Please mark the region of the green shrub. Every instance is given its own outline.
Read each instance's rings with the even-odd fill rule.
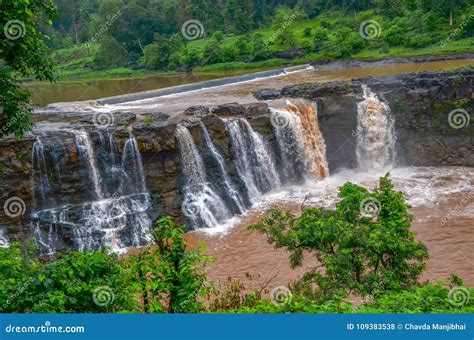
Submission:
[[[249,227],[267,235],[269,243],[274,244],[276,248],[285,247],[290,253],[290,260],[292,267],[301,266],[305,251],[311,252],[320,265],[303,276],[303,281],[314,285],[318,295],[323,300],[341,290],[353,292],[362,295],[375,296],[387,291],[397,291],[409,288],[416,283],[424,267],[428,255],[426,246],[420,242],[415,242],[414,233],[409,230],[412,219],[402,193],[395,191],[388,175],[380,179],[379,187],[371,191],[351,183],[344,184],[339,191],[340,202],[336,204],[336,210],[327,210],[319,208],[311,208],[304,210],[300,217],[296,217],[290,213],[283,213],[278,209],[273,210],[258,223]],[[364,212],[367,207],[377,209],[376,213],[368,214]]]

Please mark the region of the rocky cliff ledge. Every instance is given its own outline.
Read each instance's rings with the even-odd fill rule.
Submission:
[[[235,103],[207,109],[199,108],[199,114],[188,116],[180,122],[188,127],[208,169],[216,169],[204,146],[199,121],[205,125],[216,146],[229,165],[233,164],[228,133],[222,119],[230,117],[245,117],[256,132],[260,133],[272,148],[276,148],[269,106],[278,105],[274,100],[302,98],[315,102],[318,108],[320,128],[326,142],[328,163],[331,173],[341,168],[356,168],[357,102],[362,100],[361,84],[366,84],[390,106],[395,122],[397,138],[397,161],[398,165],[415,166],[458,165],[474,166],[474,125],[472,121],[473,105],[474,71],[465,70],[457,72],[443,72],[402,75],[397,77],[367,78],[344,82],[315,83],[292,85],[279,90],[267,89],[253,94],[260,102],[243,105]],[[183,179],[180,170],[180,159],[175,138],[176,124],[166,117],[149,115],[147,124],[143,124],[127,114],[127,123],[110,129],[119,151],[123,149],[130,132],[136,137],[142,157],[147,185],[152,199],[152,207],[149,212],[152,219],[162,214],[172,215],[183,221],[181,208]],[[19,197],[25,204],[25,213],[13,216],[0,209],[0,228],[8,239],[31,236],[31,214],[39,209],[35,196],[32,148],[37,136],[31,134],[22,139],[6,138],[0,140],[0,201],[2,205],[8,198]],[[80,205],[91,199],[91,183],[86,169],[78,154],[72,132],[68,130],[42,132],[41,137],[44,141],[48,176],[52,191],[40,205],[42,210],[61,204]],[[89,132],[101,171],[107,173],[108,156],[102,152],[104,131],[98,131],[90,124],[83,122],[75,126]],[[68,247],[69,231],[64,230],[62,242]],[[232,178],[236,178],[236,169],[228,168],[228,173]]]
[[[326,141],[329,165],[332,170],[342,167],[356,167],[355,151],[357,118],[357,103],[362,97],[361,84],[367,85],[389,105],[395,121],[397,140],[397,164],[407,166],[422,166],[455,165],[474,166],[474,124],[472,120],[474,112],[474,70],[461,70],[456,72],[439,72],[401,75],[395,77],[365,78],[349,82],[310,83],[287,86],[280,90],[266,89],[253,93],[258,100],[274,100],[280,98],[303,98],[317,102],[321,130]]]

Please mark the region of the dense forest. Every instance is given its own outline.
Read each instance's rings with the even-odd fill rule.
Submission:
[[[333,58],[347,57],[366,49],[378,49],[386,53],[393,47],[420,48],[435,44],[441,50],[440,46],[459,25],[463,27],[451,40],[459,40],[473,35],[474,20],[465,13],[472,13],[472,3],[466,0],[447,1],[435,0],[369,0],[359,1],[347,0],[339,1],[317,0],[249,0],[245,1],[227,0],[214,1],[204,0],[83,0],[72,2],[64,0],[59,0],[55,1],[61,14],[51,27],[43,28],[51,37],[49,44],[53,49],[68,48],[82,44],[88,46],[87,55],[94,55],[87,66],[100,69],[122,66],[136,67],[140,65],[153,70],[189,70],[197,66],[238,61],[247,63],[280,58],[289,59],[311,55],[316,57]],[[64,54],[63,60],[75,55]],[[75,50],[75,54],[84,52]]]

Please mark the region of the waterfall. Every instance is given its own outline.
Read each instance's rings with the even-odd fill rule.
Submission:
[[[73,130],[72,133],[74,134],[76,146],[80,155],[87,161],[91,176],[94,186],[95,194],[97,199],[102,199],[104,196],[101,188],[101,184],[99,172],[96,162],[94,151],[92,145],[91,140],[88,133],[84,131]]]
[[[74,248],[82,251],[88,249],[97,249],[106,245],[116,252],[122,252],[129,247],[142,246],[151,243],[152,239],[150,232],[152,222],[148,215],[148,211],[151,205],[151,199],[146,187],[145,176],[141,157],[136,140],[132,134],[125,143],[121,160],[118,164],[112,166],[112,171],[107,172],[108,183],[102,183],[101,170],[97,167],[96,158],[106,156],[103,161],[112,162],[118,149],[113,138],[112,134],[106,134],[107,139],[100,133],[100,146],[95,151],[88,133],[81,131],[71,131],[80,156],[79,160],[87,163],[90,176],[94,185],[96,200],[75,205],[66,204],[55,208],[37,211],[32,217],[32,229],[40,255],[50,255],[55,253],[58,246],[62,246],[66,243],[73,243]],[[44,158],[42,142],[38,141],[33,147],[33,163],[36,170]],[[62,233],[63,239],[59,239],[58,227],[69,232]],[[110,177],[117,177],[117,181],[110,181]],[[128,180],[128,185],[121,185]],[[102,173],[107,170],[102,169]]]
[[[223,201],[208,182],[203,163],[190,132],[184,126],[178,125],[176,131],[176,137],[178,144],[181,158],[182,172],[184,176],[186,184],[184,191],[184,197],[182,205],[183,212],[191,221],[194,228],[203,227],[215,227],[221,222],[229,218],[230,214]]]
[[[109,247],[116,252],[120,252],[129,247],[137,247],[151,243],[152,238],[150,234],[151,221],[148,216],[147,211],[150,205],[148,194],[140,194],[138,195],[122,196],[89,203],[83,207],[80,222],[73,228],[75,246],[78,250],[93,249],[100,248],[103,244]]]
[[[289,182],[296,182],[300,180],[302,175],[307,174],[316,179],[322,179],[328,176],[329,172],[326,157],[326,148],[324,139],[320,131],[317,116],[317,112],[314,105],[301,101],[297,101],[294,103],[287,101],[287,109],[279,109],[271,108],[272,115],[271,120],[274,128],[277,141],[280,150],[284,176]]]
[[[245,184],[250,201],[252,204],[256,203],[262,194],[278,187],[281,185],[272,157],[262,138],[254,131],[246,119],[241,118],[235,119],[224,119],[224,122],[229,133],[234,155],[234,159],[239,176]]]
[[[106,134],[107,140],[107,145],[110,156],[112,161],[112,165],[115,166],[117,162],[116,155],[118,153],[118,149],[115,141],[111,132],[107,132]]]
[[[38,248],[40,255],[51,255],[55,253],[58,240],[58,232],[57,228],[60,223],[64,222],[64,215],[63,211],[51,210],[45,210],[33,215],[34,222],[34,232],[35,242]],[[48,225],[48,230],[45,236],[40,227],[40,218],[42,222]]]
[[[37,141],[33,144],[32,151],[32,157],[33,177],[35,181],[35,190],[38,194],[39,198],[44,199],[46,198],[46,193],[50,188],[46,163],[44,153],[44,146],[42,142],[38,136]]]
[[[0,248],[7,248],[9,245],[8,239],[4,236],[4,232],[3,229],[0,229]]]
[[[363,169],[367,171],[374,170],[379,170],[393,165],[395,154],[395,140],[394,125],[389,106],[378,98],[366,85],[362,85],[364,101],[357,103],[358,114],[357,141],[356,151],[359,168]]]
[[[145,175],[141,155],[139,151],[138,144],[136,140],[132,134],[129,138],[125,143],[122,156],[122,167],[127,175],[132,179],[135,190],[139,193],[143,193],[147,192],[145,181]]]
[[[234,185],[231,180],[227,172],[225,167],[225,163],[223,158],[214,145],[204,124],[200,121],[200,125],[203,135],[203,137],[206,147],[211,155],[211,157],[217,162],[219,172],[222,177],[222,183],[225,191],[227,195],[232,201],[238,209],[240,213],[244,213],[246,209],[245,208],[244,202],[239,192]]]

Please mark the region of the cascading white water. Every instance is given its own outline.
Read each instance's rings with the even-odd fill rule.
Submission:
[[[93,183],[96,196],[97,199],[102,199],[104,197],[101,186],[101,182],[99,173],[92,144],[88,133],[84,131],[73,130],[72,132],[74,135],[76,146],[80,155],[87,161]]]
[[[131,135],[124,145],[121,164],[113,166],[122,178],[128,178],[128,185],[123,186],[125,179],[105,185],[102,181],[101,171],[97,166],[96,155],[88,134],[82,131],[72,131],[75,143],[82,160],[87,163],[93,181],[97,200],[77,205],[66,205],[58,208],[41,210],[32,216],[33,224],[33,231],[38,248],[42,255],[50,255],[55,253],[58,245],[63,241],[58,239],[58,226],[71,230],[73,246],[78,250],[97,249],[103,246],[108,246],[114,251],[120,253],[132,246],[140,246],[148,244],[153,240],[150,231],[152,223],[147,212],[151,205],[150,196],[147,190],[141,155],[135,138]],[[102,138],[101,147],[110,153],[110,160],[118,150],[111,134],[107,142]],[[42,145],[38,143],[33,149],[33,159],[41,159]],[[104,192],[103,188],[110,188],[111,192]],[[104,198],[106,193],[110,198]]]
[[[139,151],[138,144],[136,140],[133,136],[131,136],[125,143],[122,155],[122,167],[130,178],[132,178],[134,184],[138,193],[143,193],[147,192],[145,181],[145,175],[141,155]]]
[[[3,229],[0,229],[0,248],[6,248],[10,245],[9,244],[8,240],[4,235]]]
[[[304,171],[304,152],[303,145],[301,142],[301,121],[299,117],[287,110],[285,110],[270,108],[272,115],[272,124],[274,127],[276,138],[280,152],[280,160],[283,166],[281,170],[283,178],[288,182],[295,182],[300,181]]]
[[[32,153],[33,177],[36,183],[35,190],[36,188],[36,193],[41,199],[45,199],[46,195],[46,191],[50,188],[50,186],[44,153],[44,146],[42,142],[38,136],[37,141],[33,145],[32,149]]]
[[[65,222],[64,217],[64,212],[56,210],[45,210],[33,215],[34,220],[34,233],[35,241],[39,251],[40,255],[53,255],[56,251],[56,245],[58,241],[58,232],[57,228],[58,224]],[[48,224],[48,230],[45,236],[41,231],[40,226],[40,218],[39,214],[41,214],[41,219],[43,222]]]
[[[210,136],[204,124],[200,121],[200,126],[203,134],[203,138],[207,148],[214,159],[217,162],[219,171],[222,178],[224,189],[227,195],[233,202],[239,210],[239,213],[243,213],[246,211],[244,202],[242,197],[230,178],[227,172],[225,167],[225,163],[223,158],[216,148],[210,137]]]
[[[287,109],[277,109],[271,108],[272,116],[271,120],[275,130],[276,137],[281,153],[281,160],[284,166],[283,172],[287,180],[294,182],[299,180],[302,175],[309,175],[314,179],[322,179],[328,176],[329,172],[326,157],[326,148],[324,139],[320,131],[317,116],[317,112],[315,106],[309,103],[301,101],[292,102],[287,101]]]
[[[78,250],[93,249],[99,248],[103,245],[109,246],[112,250],[119,253],[129,247],[135,247],[145,245],[150,243],[152,239],[150,233],[151,221],[148,216],[147,211],[150,207],[150,203],[148,194],[140,194],[136,195],[124,196],[116,198],[105,199],[100,201],[92,202],[83,207],[80,223],[73,228],[75,246]]]
[[[106,134],[107,140],[107,145],[108,149],[112,162],[112,166],[115,166],[117,162],[116,157],[118,150],[116,143],[111,132],[107,132]]]
[[[252,204],[256,203],[262,194],[271,190],[279,187],[281,184],[274,162],[270,153],[262,138],[252,128],[246,119],[240,118],[236,119],[228,119],[224,120],[227,129],[229,133],[234,154],[234,159],[239,176],[244,183],[246,187],[249,199]]]
[[[176,129],[176,138],[178,143],[181,160],[182,172],[184,176],[186,184],[184,191],[184,197],[182,205],[183,212],[191,221],[194,228],[203,227],[216,227],[221,222],[229,218],[230,214],[224,202],[208,182],[203,162],[190,133],[184,126],[178,125]]]
[[[394,130],[394,125],[389,106],[378,98],[366,85],[362,85],[364,101],[357,103],[358,113],[357,140],[357,145],[356,149],[358,165],[360,169],[367,171],[376,171],[393,166],[395,155],[395,144],[396,140]]]

